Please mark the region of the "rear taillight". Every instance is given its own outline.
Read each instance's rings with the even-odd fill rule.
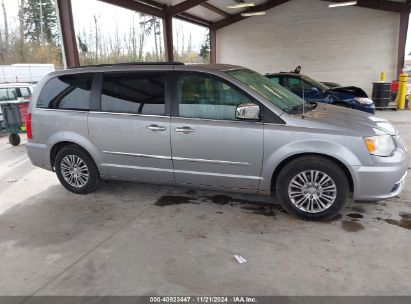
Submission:
[[[27,113],[26,118],[26,127],[27,137],[28,139],[32,139],[32,133],[31,118],[31,114],[29,113]]]

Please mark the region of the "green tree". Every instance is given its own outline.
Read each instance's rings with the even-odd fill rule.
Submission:
[[[54,45],[58,45],[57,23],[57,19],[55,11],[55,4],[53,0],[27,0],[24,5],[23,12],[25,27],[25,37],[31,42],[39,44],[43,42],[48,43]]]
[[[199,56],[203,59],[205,63],[208,60],[210,52],[210,36],[211,35],[207,34],[203,43],[200,48]]]
[[[77,35],[78,43],[78,45],[82,53],[88,53],[88,47],[85,41],[82,40],[80,35]]]

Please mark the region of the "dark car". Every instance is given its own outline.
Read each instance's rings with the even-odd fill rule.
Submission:
[[[337,87],[331,88],[307,76],[294,73],[277,73],[273,74],[267,74],[266,76],[309,102],[317,102],[326,103],[367,112],[373,114],[375,113],[375,106],[373,102],[362,89],[354,86],[342,87]]]
[[[341,87],[341,85],[337,83],[333,82],[322,82],[324,81],[320,82],[330,88]]]

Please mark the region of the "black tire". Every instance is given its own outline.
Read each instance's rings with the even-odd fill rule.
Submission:
[[[14,133],[9,135],[9,143],[13,146],[18,146],[20,144],[21,140],[19,135]]]
[[[333,105],[342,107],[347,108],[351,108],[349,104],[342,102],[337,102],[333,103]]]
[[[79,194],[85,194],[90,193],[96,190],[100,183],[100,176],[96,165],[94,161],[88,153],[78,146],[74,145],[70,145],[62,148],[57,154],[55,160],[55,171],[60,182],[66,189],[74,193]],[[76,187],[70,184],[64,177],[62,171],[62,163],[66,156],[75,156],[79,158],[83,161],[87,168],[88,177],[87,182],[83,185]]]
[[[346,176],[342,169],[335,163],[327,158],[313,155],[311,156],[303,156],[295,159],[286,164],[282,169],[277,178],[276,185],[276,192],[277,196],[285,210],[294,215],[301,218],[311,220],[324,220],[334,218],[344,206],[349,196],[350,191],[348,181]],[[293,203],[289,195],[289,187],[294,177],[303,172],[314,170],[327,175],[331,178],[336,188],[335,200],[331,203],[327,209],[313,213],[302,210],[295,205]],[[319,207],[318,202],[316,207]]]

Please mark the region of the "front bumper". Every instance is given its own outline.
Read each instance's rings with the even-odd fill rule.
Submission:
[[[407,152],[401,149],[397,149],[391,157],[373,157],[374,162],[374,166],[354,166],[351,168],[355,171],[352,173],[354,185],[354,200],[368,200],[377,201],[393,197],[401,193],[405,186],[409,160]]]

